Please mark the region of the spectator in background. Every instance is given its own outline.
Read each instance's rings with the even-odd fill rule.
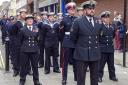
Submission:
[[[79,17],[83,16],[83,8],[82,7],[78,7],[77,10],[77,16]]]
[[[122,23],[123,23],[121,14],[119,12],[115,11],[114,12],[114,18],[112,24],[115,29],[115,33],[116,31],[115,35],[114,44],[116,46],[114,46],[116,50],[120,50],[121,48],[121,43],[120,38],[122,34],[120,36],[119,28],[121,24]],[[120,29],[120,31],[121,31],[121,30]]]
[[[13,36],[10,35],[10,32],[13,28],[14,23],[15,25],[16,19],[14,16],[10,16],[10,18],[8,20],[6,24],[6,39],[9,39],[9,53],[11,60],[12,66],[13,64],[14,60],[13,62],[14,56],[16,54],[12,54],[14,53],[13,50],[14,52],[13,47]]]
[[[20,14],[21,13],[17,13],[16,18],[18,20],[20,20],[21,19]]]
[[[120,21],[117,23],[118,27],[117,31],[119,32],[120,45],[120,49],[119,49],[122,53],[124,46],[124,42],[125,32],[125,28],[124,23],[123,23]]]

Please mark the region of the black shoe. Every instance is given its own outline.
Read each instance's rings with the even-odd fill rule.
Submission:
[[[74,81],[77,81],[77,78],[75,76]]]
[[[66,80],[62,80],[62,85],[66,85],[67,83],[67,81]]]
[[[45,70],[45,74],[49,74],[50,72],[51,71]]]
[[[34,85],[43,85],[38,81],[36,81],[35,83],[34,81]]]
[[[39,64],[38,68],[43,68],[45,66],[43,64]]]
[[[20,80],[19,85],[25,85],[25,81],[21,81]]]
[[[19,72],[18,71],[14,71],[13,76],[14,77],[18,76],[19,74]]]
[[[62,72],[58,69],[59,70],[54,70],[52,71],[56,73],[60,73]]]
[[[28,75],[31,75],[29,76],[33,75],[33,72],[32,71],[28,71]]]
[[[119,80],[115,77],[111,78],[109,79],[116,82]]]
[[[98,82],[102,82],[102,78],[98,78]]]

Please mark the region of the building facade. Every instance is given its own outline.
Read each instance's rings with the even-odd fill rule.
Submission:
[[[8,15],[9,14],[9,10],[10,2],[6,1],[2,3],[1,8],[1,15]]]
[[[9,7],[9,11],[8,16],[15,16],[16,14],[16,0],[11,0]]]
[[[16,12],[17,12],[21,11],[19,10],[24,8],[27,9],[27,0],[16,0]]]
[[[54,13],[58,12],[59,8],[59,0],[38,0],[39,10],[40,12],[45,11],[52,12],[56,12]]]

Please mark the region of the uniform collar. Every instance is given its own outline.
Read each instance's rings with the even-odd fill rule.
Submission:
[[[86,17],[89,22],[89,19],[92,19],[93,21],[93,17],[86,16]]]
[[[27,25],[27,27],[28,29],[32,31],[33,27],[32,25],[30,26]],[[30,28],[31,28],[32,29],[30,29]]]

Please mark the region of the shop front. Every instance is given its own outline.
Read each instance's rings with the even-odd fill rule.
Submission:
[[[59,0],[39,0],[39,10],[40,12],[44,11],[53,12],[57,13],[59,9]]]

